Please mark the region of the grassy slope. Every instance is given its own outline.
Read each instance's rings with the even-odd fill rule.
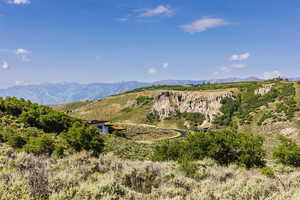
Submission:
[[[103,120],[111,120],[115,122],[139,123],[143,123],[145,120],[147,115],[150,111],[151,105],[142,106],[137,108],[130,112],[122,112],[122,109],[128,107],[128,102],[134,102],[138,96],[146,96],[153,97],[158,91],[146,91],[144,92],[130,93],[126,94],[122,94],[117,96],[113,96],[100,100],[91,101],[84,105],[75,109],[70,114],[77,117],[88,120],[96,119]],[[54,108],[65,113],[70,107],[74,107],[72,102],[71,104],[59,105]]]
[[[146,116],[150,112],[152,104],[136,108],[127,113],[120,111],[127,106],[127,102],[134,101],[139,96],[148,96],[153,97],[162,89],[158,87],[151,87],[149,88],[143,88],[107,98],[102,100],[92,101],[80,107],[75,106],[79,104],[76,101],[75,105],[69,104],[56,106],[56,110],[65,111],[72,106],[78,108],[71,114],[77,117],[85,119],[99,119],[112,120],[118,122],[141,124],[145,123]],[[262,126],[258,126],[257,123],[262,116],[269,111],[275,108],[275,103],[270,103],[268,108],[264,107],[260,108],[254,115],[254,119],[250,125],[245,125],[239,128],[241,131],[248,131],[266,137],[266,148],[270,149],[278,143],[276,137],[280,132],[283,129],[291,127],[300,129],[300,113],[296,113],[296,117],[289,122],[283,122]],[[244,82],[240,83],[217,84],[189,87],[168,86],[166,89],[168,88],[185,92],[197,92],[202,91],[203,93],[215,91],[214,92],[229,90],[237,94],[239,92],[238,88],[242,88],[251,84],[262,85],[270,82]],[[172,120],[162,121],[156,125],[160,127],[177,128],[183,128],[184,120],[170,119]],[[296,89],[296,101],[300,103],[300,85],[296,83],[293,85]],[[300,142],[300,137],[295,138],[295,140]],[[216,88],[215,90],[211,90],[212,88]]]

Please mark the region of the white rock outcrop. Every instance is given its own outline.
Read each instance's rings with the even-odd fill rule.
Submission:
[[[254,93],[257,95],[259,94],[260,95],[264,95],[270,92],[272,88],[274,85],[275,84],[267,84],[263,86],[263,87],[256,90],[255,91]]]
[[[201,113],[205,115],[207,122],[211,122],[216,114],[218,114],[221,107],[222,106],[221,101],[223,98],[228,97],[233,98],[233,93],[228,91],[208,92],[192,92],[170,91],[162,91],[155,97],[153,106],[152,111],[157,113],[160,117],[162,119],[166,118],[178,111],[182,113],[186,112]]]

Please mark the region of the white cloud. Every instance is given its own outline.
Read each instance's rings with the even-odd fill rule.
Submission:
[[[18,4],[16,5],[25,4],[29,4],[32,2],[29,0],[8,0],[8,3],[13,4]]]
[[[197,20],[190,24],[180,26],[180,28],[186,32],[190,33],[194,33],[201,32],[208,30],[208,29],[217,27],[226,25],[231,24],[231,23],[223,19],[219,18],[210,18],[207,17]]]
[[[260,77],[258,78],[267,79],[271,79],[281,77],[281,72],[280,72],[276,70],[275,71],[269,72],[265,72],[257,77]]]
[[[149,68],[148,71],[149,74],[155,74],[157,72],[156,68]]]
[[[233,70],[242,69],[246,67],[248,65],[244,64],[233,64],[229,66],[221,66],[217,68],[217,71],[216,71],[212,74],[217,75],[219,74],[231,72]]]
[[[232,64],[231,66],[232,68],[241,69],[247,67],[247,65],[245,64]]]
[[[127,17],[123,17],[121,18],[117,18],[116,21],[121,22],[127,22],[129,19]]]
[[[169,64],[170,63],[166,62],[162,64],[162,68],[165,69],[167,69],[169,65]]]
[[[17,50],[16,48],[16,54],[19,55],[25,55],[30,54],[30,51],[27,50],[22,48],[18,48]]]
[[[247,53],[241,54],[240,55],[236,54],[235,54],[230,57],[230,61],[241,61],[249,59],[249,58],[251,55],[248,51]]]
[[[220,66],[218,70],[221,72],[229,72],[232,70],[230,68],[225,66],[221,66],[221,68]]]
[[[231,71],[232,69],[229,67],[225,66],[221,66],[217,68],[217,71],[216,71],[212,74],[217,75],[222,73],[226,73]]]
[[[22,81],[15,81],[15,85],[17,86],[21,86],[26,85],[26,82]]]
[[[15,54],[20,56],[22,60],[22,61],[27,62],[31,60],[28,58],[28,54],[29,56],[31,53],[31,52],[27,50],[22,48],[18,48],[17,50],[16,48]]]
[[[140,17],[145,17],[162,16],[172,16],[173,12],[171,8],[168,6],[160,5],[155,8],[147,8],[138,10],[140,13],[141,11]]]
[[[3,69],[8,70],[10,67],[11,66],[7,63],[9,62],[3,61],[2,66]]]

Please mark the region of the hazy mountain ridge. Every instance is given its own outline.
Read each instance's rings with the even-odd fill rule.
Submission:
[[[153,82],[145,82],[133,81],[114,83],[93,83],[89,84],[71,83],[49,83],[33,85],[16,86],[4,89],[0,89],[0,96],[4,97],[9,96],[14,96],[20,98],[24,98],[40,104],[49,105],[60,104],[77,101],[92,100],[102,98],[120,93],[138,88],[155,85],[178,85],[191,84],[195,85],[202,84],[206,82],[217,83],[231,82],[250,81],[257,81],[262,80],[256,77],[249,77],[247,78],[231,78],[211,80],[197,80],[165,80]]]

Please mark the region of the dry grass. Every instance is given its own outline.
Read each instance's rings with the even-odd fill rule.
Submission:
[[[91,157],[88,153],[82,152],[62,159],[58,159],[43,157],[37,157],[23,153],[16,153],[6,146],[1,146],[0,163],[0,195],[2,200],[28,200],[39,199],[62,200],[74,199],[83,200],[103,199],[108,200],[184,200],[272,200],[297,200],[300,196],[300,172],[293,168],[278,166],[272,166],[275,170],[276,178],[272,179],[264,176],[257,170],[248,170],[235,166],[223,167],[217,166],[212,160],[205,160],[200,162],[201,166],[196,173],[193,179],[184,176],[181,172],[176,164],[171,162],[161,163],[155,163],[148,161],[129,161],[123,160],[109,154],[96,158]]]

